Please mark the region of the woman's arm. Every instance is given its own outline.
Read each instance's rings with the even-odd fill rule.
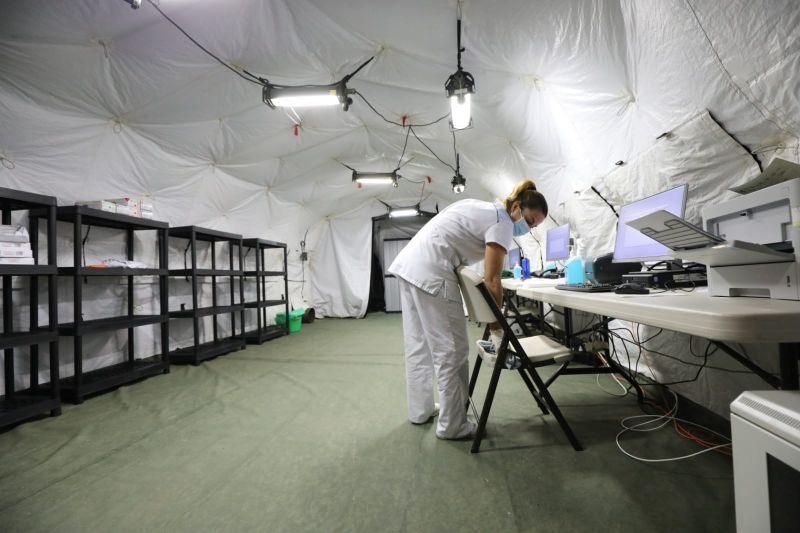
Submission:
[[[487,287],[495,299],[498,306],[502,307],[503,297],[503,291],[501,281],[501,277],[506,251],[503,247],[493,241],[486,244],[484,263],[484,280]],[[494,323],[490,325],[490,329],[497,329],[500,324]]]

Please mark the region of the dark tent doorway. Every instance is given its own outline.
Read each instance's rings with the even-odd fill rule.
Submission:
[[[411,217],[393,218],[386,215],[373,218],[372,247],[372,265],[367,313],[379,311],[390,312],[400,312],[398,279],[386,272],[392,261],[400,251],[429,220],[434,217],[436,213],[421,212],[419,216]]]

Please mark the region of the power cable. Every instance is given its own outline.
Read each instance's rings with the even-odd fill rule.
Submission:
[[[441,163],[446,166],[450,168],[453,172],[457,172],[456,168],[448,163],[444,161],[421,139],[419,137],[410,125],[409,129],[416,139]]]
[[[209,56],[215,60],[220,64],[241,78],[249,82],[260,86],[264,86],[263,82],[257,77],[243,69],[246,75],[231,66],[209,50],[196,40],[177,23],[165,13],[161,9],[154,0],[147,0],[149,4],[161,14],[161,16],[169,22],[194,44]]]
[[[615,437],[617,447],[625,455],[640,462],[651,463],[673,462],[690,458],[712,451],[731,447],[730,439],[723,435],[711,429],[694,422],[676,417],[679,408],[677,394],[670,390],[669,392],[673,395],[674,403],[667,411],[660,415],[644,414],[623,418],[620,422],[622,429]],[[628,432],[651,432],[656,431],[672,423],[677,425],[678,422],[699,428],[728,442],[721,444],[708,443],[704,441],[698,442],[693,438],[697,443],[703,445],[704,449],[696,452],[680,456],[663,458],[647,458],[635,455],[624,448],[621,442],[621,437]],[[631,421],[643,419],[645,420],[631,425]],[[678,432],[681,436],[685,436],[679,430]]]
[[[257,76],[246,69],[237,70],[208,49],[193,37],[174,20],[162,10],[154,0],[147,0],[150,5],[166,20],[202,51],[221,65],[247,82],[264,87],[268,83],[264,78]],[[376,109],[363,94],[354,89],[354,94],[358,95],[373,112],[386,122],[395,125],[408,128],[403,153],[408,140],[408,134],[413,133],[416,139],[438,160],[443,164],[456,172],[453,166],[445,162],[426,144],[417,136],[411,127],[424,127],[436,124],[449,117],[450,112],[430,122],[415,124],[403,124],[389,119]],[[346,75],[340,82],[345,83],[374,59],[374,55],[361,64],[352,72]],[[456,147],[455,140],[455,132],[453,132],[454,152]],[[287,87],[279,84],[269,84],[275,87]],[[402,154],[398,166],[402,161]]]
[[[436,124],[449,117],[451,115],[448,113],[430,122],[417,124],[410,123],[404,124],[389,119],[376,109],[366,98],[366,97],[357,90],[354,90],[354,94],[360,97],[370,109],[384,121],[391,124],[401,127],[424,127]]]
[[[406,151],[407,146],[410,132],[411,132],[411,128],[409,127],[405,137],[404,143],[399,160],[398,159],[397,169],[401,168],[401,164]]]
[[[619,215],[616,210],[610,202],[593,186],[590,186],[591,190],[596,193],[596,195],[600,197],[603,202],[609,207],[617,218],[619,218]]]

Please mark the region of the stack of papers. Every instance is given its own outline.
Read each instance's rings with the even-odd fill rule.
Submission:
[[[151,198],[124,197],[114,199],[90,201],[76,202],[76,205],[83,205],[108,212],[149,219],[154,219],[154,208]]]
[[[0,264],[27,265],[31,265],[35,264],[30,244],[30,240],[28,232],[24,226],[18,225],[0,225]]]
[[[121,260],[119,259],[109,258],[104,260],[100,263],[87,265],[87,268],[147,268],[146,264],[139,261],[131,260]]]

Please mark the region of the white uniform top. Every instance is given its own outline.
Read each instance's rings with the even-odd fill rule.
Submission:
[[[478,262],[484,258],[486,244],[492,242],[498,244],[507,250],[511,247],[513,236],[513,222],[503,205],[472,199],[466,199],[451,204],[427,223],[398,255],[389,268],[389,272],[433,295],[438,295],[446,282],[456,282],[455,269],[460,265]]]

